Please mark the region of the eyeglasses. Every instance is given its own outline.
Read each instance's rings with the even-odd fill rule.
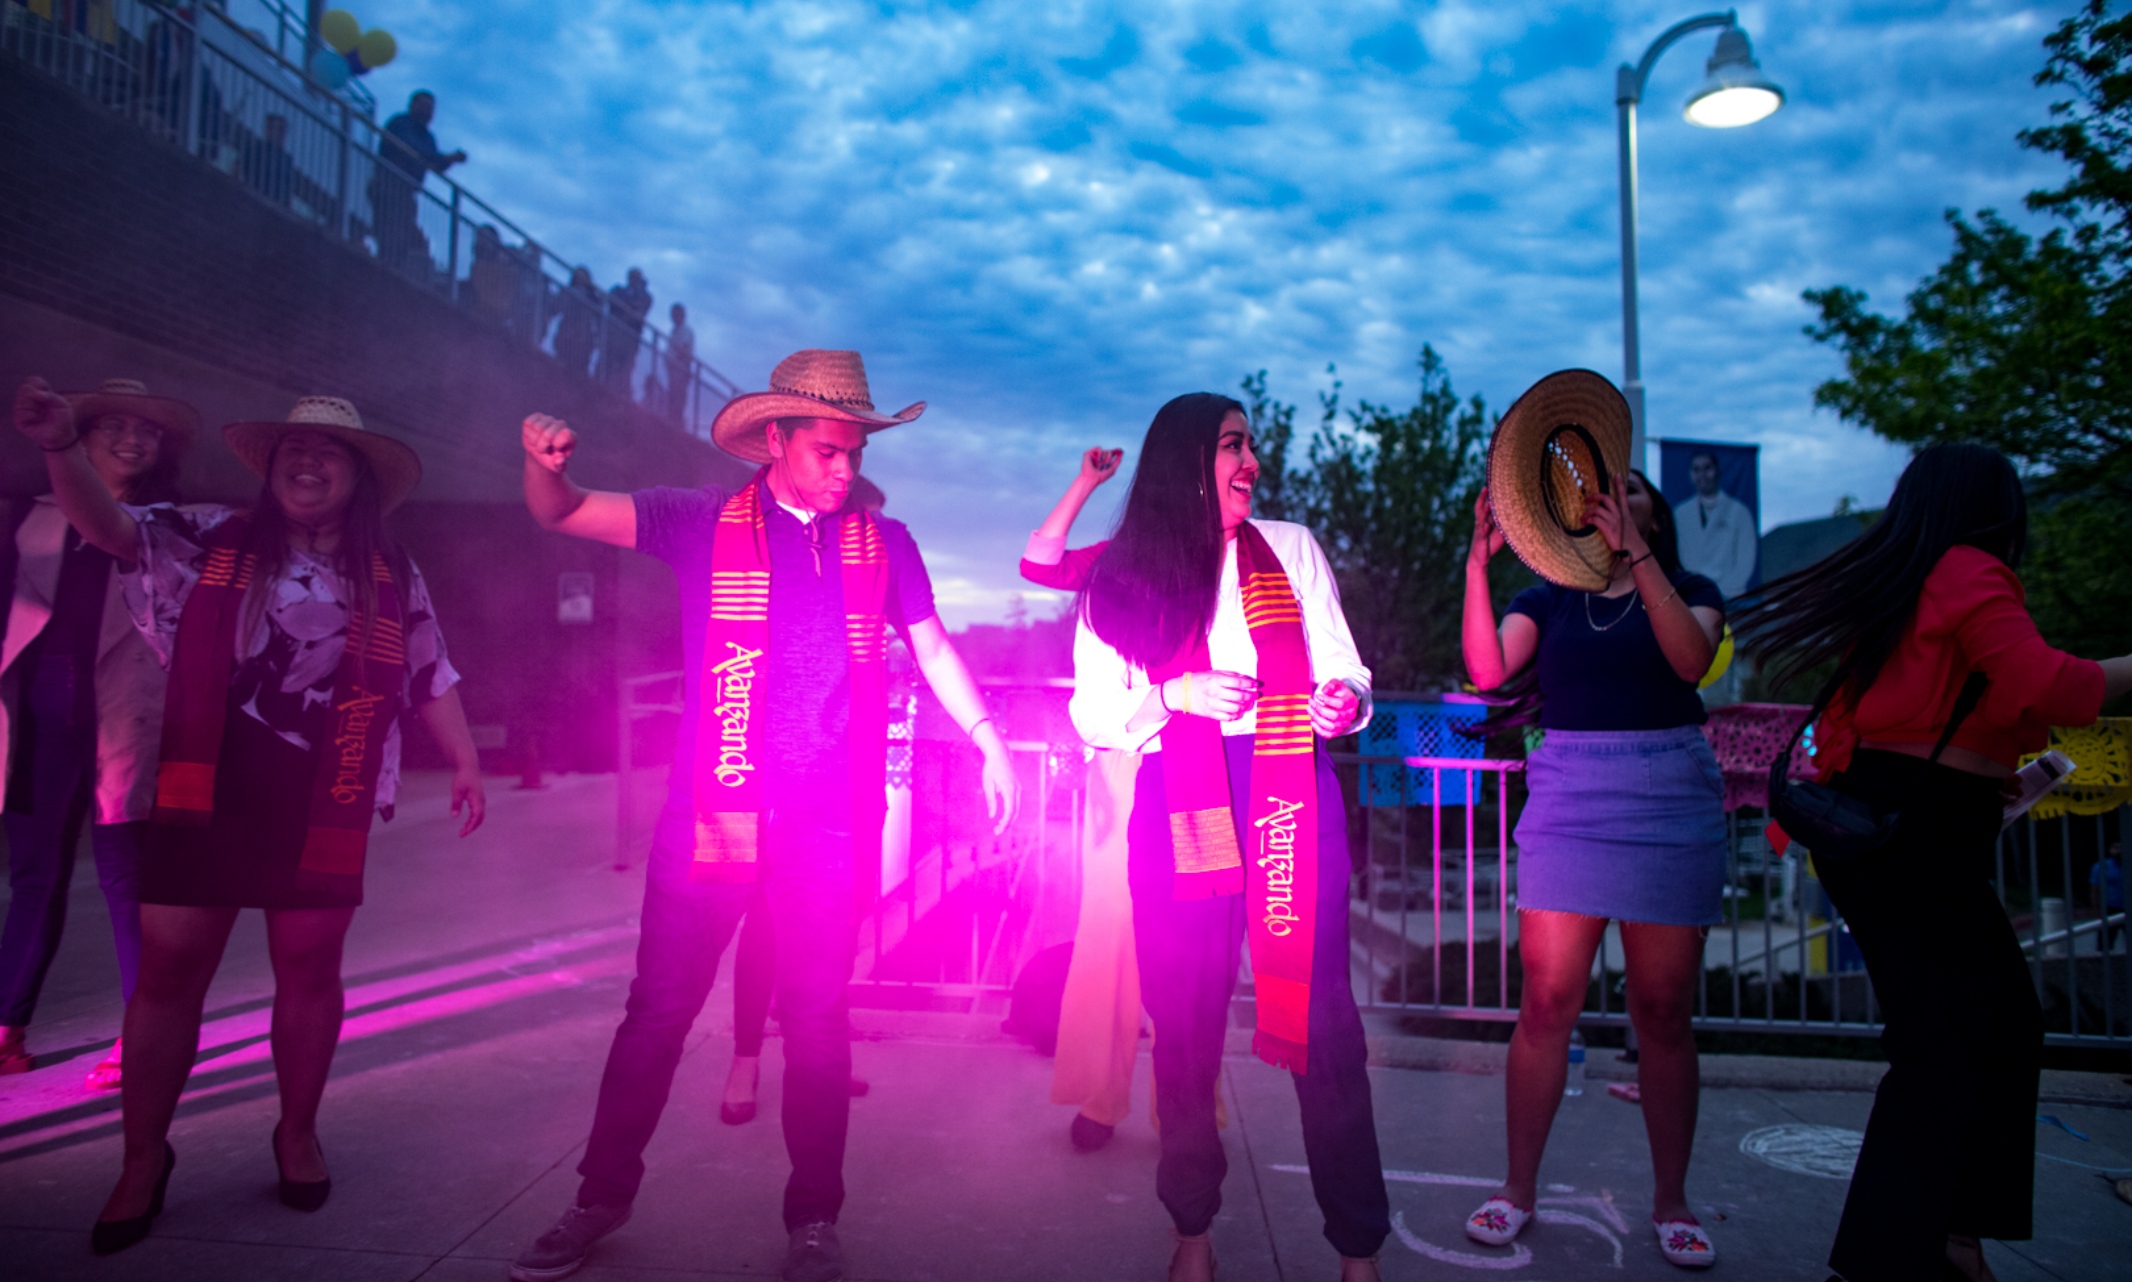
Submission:
[[[159,444],[165,436],[165,429],[160,425],[149,421],[122,417],[105,417],[94,422],[88,430],[108,440],[116,441],[134,437]]]

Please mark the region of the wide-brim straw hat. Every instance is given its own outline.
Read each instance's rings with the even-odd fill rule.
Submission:
[[[1488,459],[1489,494],[1495,520],[1515,554],[1538,575],[1559,586],[1589,592],[1602,592],[1610,583],[1616,556],[1587,515],[1590,502],[1629,474],[1632,419],[1627,401],[1608,379],[1589,370],[1573,369],[1547,375],[1521,396],[1497,424]]]
[[[84,431],[97,419],[108,414],[128,414],[156,423],[165,430],[164,446],[177,453],[183,453],[196,441],[201,427],[200,415],[190,404],[172,398],[150,395],[144,383],[133,379],[115,378],[104,380],[96,391],[67,394],[77,427]]]
[[[248,468],[265,478],[278,440],[293,431],[313,431],[335,438],[358,452],[369,464],[380,484],[383,511],[390,511],[406,499],[422,478],[422,464],[414,449],[396,439],[365,428],[354,405],[343,398],[308,396],[299,399],[282,422],[245,422],[229,424],[223,430],[225,443]]]
[[[890,416],[876,412],[859,352],[809,349],[788,356],[772,371],[769,392],[743,394],[726,403],[712,423],[712,439],[718,447],[741,459],[760,464],[771,462],[765,431],[772,421],[787,418],[820,418],[861,424],[868,434],[919,418],[927,405],[921,400]]]

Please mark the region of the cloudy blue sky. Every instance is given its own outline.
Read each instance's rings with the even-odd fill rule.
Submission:
[[[882,405],[929,400],[926,418],[878,438],[865,463],[922,541],[950,621],[997,617],[1014,591],[1017,549],[1091,443],[1132,446],[1163,399],[1267,369],[1275,396],[1309,406],[1334,362],[1349,396],[1410,404],[1417,349],[1433,342],[1459,387],[1501,409],[1538,375],[1569,365],[1620,373],[1613,71],[1694,4],[1219,0],[1196,3],[970,0],[960,3],[343,0],[365,22],[398,35],[401,59],[370,79],[389,104],[420,84],[440,94],[439,139],[474,156],[455,176],[607,284],[633,263],[645,267],[659,301],[690,304],[703,356],[748,387],[799,346],[861,348]],[[1827,514],[1842,495],[1883,499],[1903,456],[1811,406],[1811,388],[1838,369],[1833,354],[1803,337],[1802,288],[1848,282],[1890,307],[1947,253],[1945,207],[2015,209],[2055,168],[2011,137],[2044,114],[2039,41],[2072,6],[1975,3],[1761,3],[1739,10],[1766,72],[1789,92],[1787,109],[1744,131],[1703,131],[1679,116],[1713,41],[1697,35],[1674,49],[1653,75],[1642,132],[1643,332],[1651,434],[1761,443],[1765,525]],[[1077,533],[1096,538],[1109,516],[1107,493]]]

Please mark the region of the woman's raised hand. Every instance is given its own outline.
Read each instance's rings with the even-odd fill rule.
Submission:
[[[1107,449],[1100,447],[1094,447],[1084,452],[1077,481],[1092,489],[1110,480],[1116,475],[1123,453],[1122,449]]]
[[[529,458],[547,470],[562,475],[577,442],[575,434],[563,420],[544,414],[537,413],[527,417],[522,423],[522,444]]]
[[[1504,546],[1506,536],[1494,520],[1488,489],[1483,487],[1476,499],[1474,532],[1469,549],[1469,563],[1484,567],[1490,558]]]
[[[1612,479],[1612,491],[1600,493],[1587,504],[1586,517],[1617,556],[1625,554],[1633,559],[1642,557],[1649,549],[1641,531],[1630,515],[1624,477],[1617,473]]]
[[[71,443],[77,435],[72,407],[65,398],[52,391],[43,378],[32,376],[19,387],[14,404],[14,422],[18,431],[44,449],[57,449]]]
[[[1189,674],[1168,680],[1163,691],[1164,704],[1173,713],[1188,713],[1223,722],[1235,720],[1256,705],[1260,682],[1254,677],[1227,671],[1213,670]]]

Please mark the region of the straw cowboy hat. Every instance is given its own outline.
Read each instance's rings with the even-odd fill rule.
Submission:
[[[400,441],[365,428],[354,405],[343,398],[308,396],[299,399],[282,422],[247,422],[228,424],[223,430],[226,444],[246,466],[264,479],[279,439],[293,431],[312,431],[335,438],[360,454],[369,464],[381,485],[383,510],[389,512],[407,498],[422,477],[422,466],[416,451]]]
[[[711,426],[714,444],[734,456],[755,463],[771,462],[765,430],[770,421],[785,418],[814,418],[838,420],[862,425],[868,434],[917,419],[927,406],[920,400],[891,416],[876,413],[859,352],[807,349],[787,357],[772,371],[769,391],[738,396],[723,406]]]
[[[174,399],[149,395],[143,382],[132,379],[105,379],[95,392],[67,394],[66,399],[72,408],[77,429],[85,431],[97,418],[112,414],[132,415],[155,423],[164,429],[168,446],[178,454],[187,450],[197,438],[201,426],[200,415],[191,405]]]
[[[1586,515],[1591,501],[1629,473],[1632,424],[1629,406],[1615,386],[1596,372],[1578,369],[1551,373],[1525,392],[1500,420],[1491,443],[1488,465],[1489,495],[1495,519],[1516,555],[1535,573],[1559,586],[1590,592],[1603,591],[1609,584],[1616,556]]]

